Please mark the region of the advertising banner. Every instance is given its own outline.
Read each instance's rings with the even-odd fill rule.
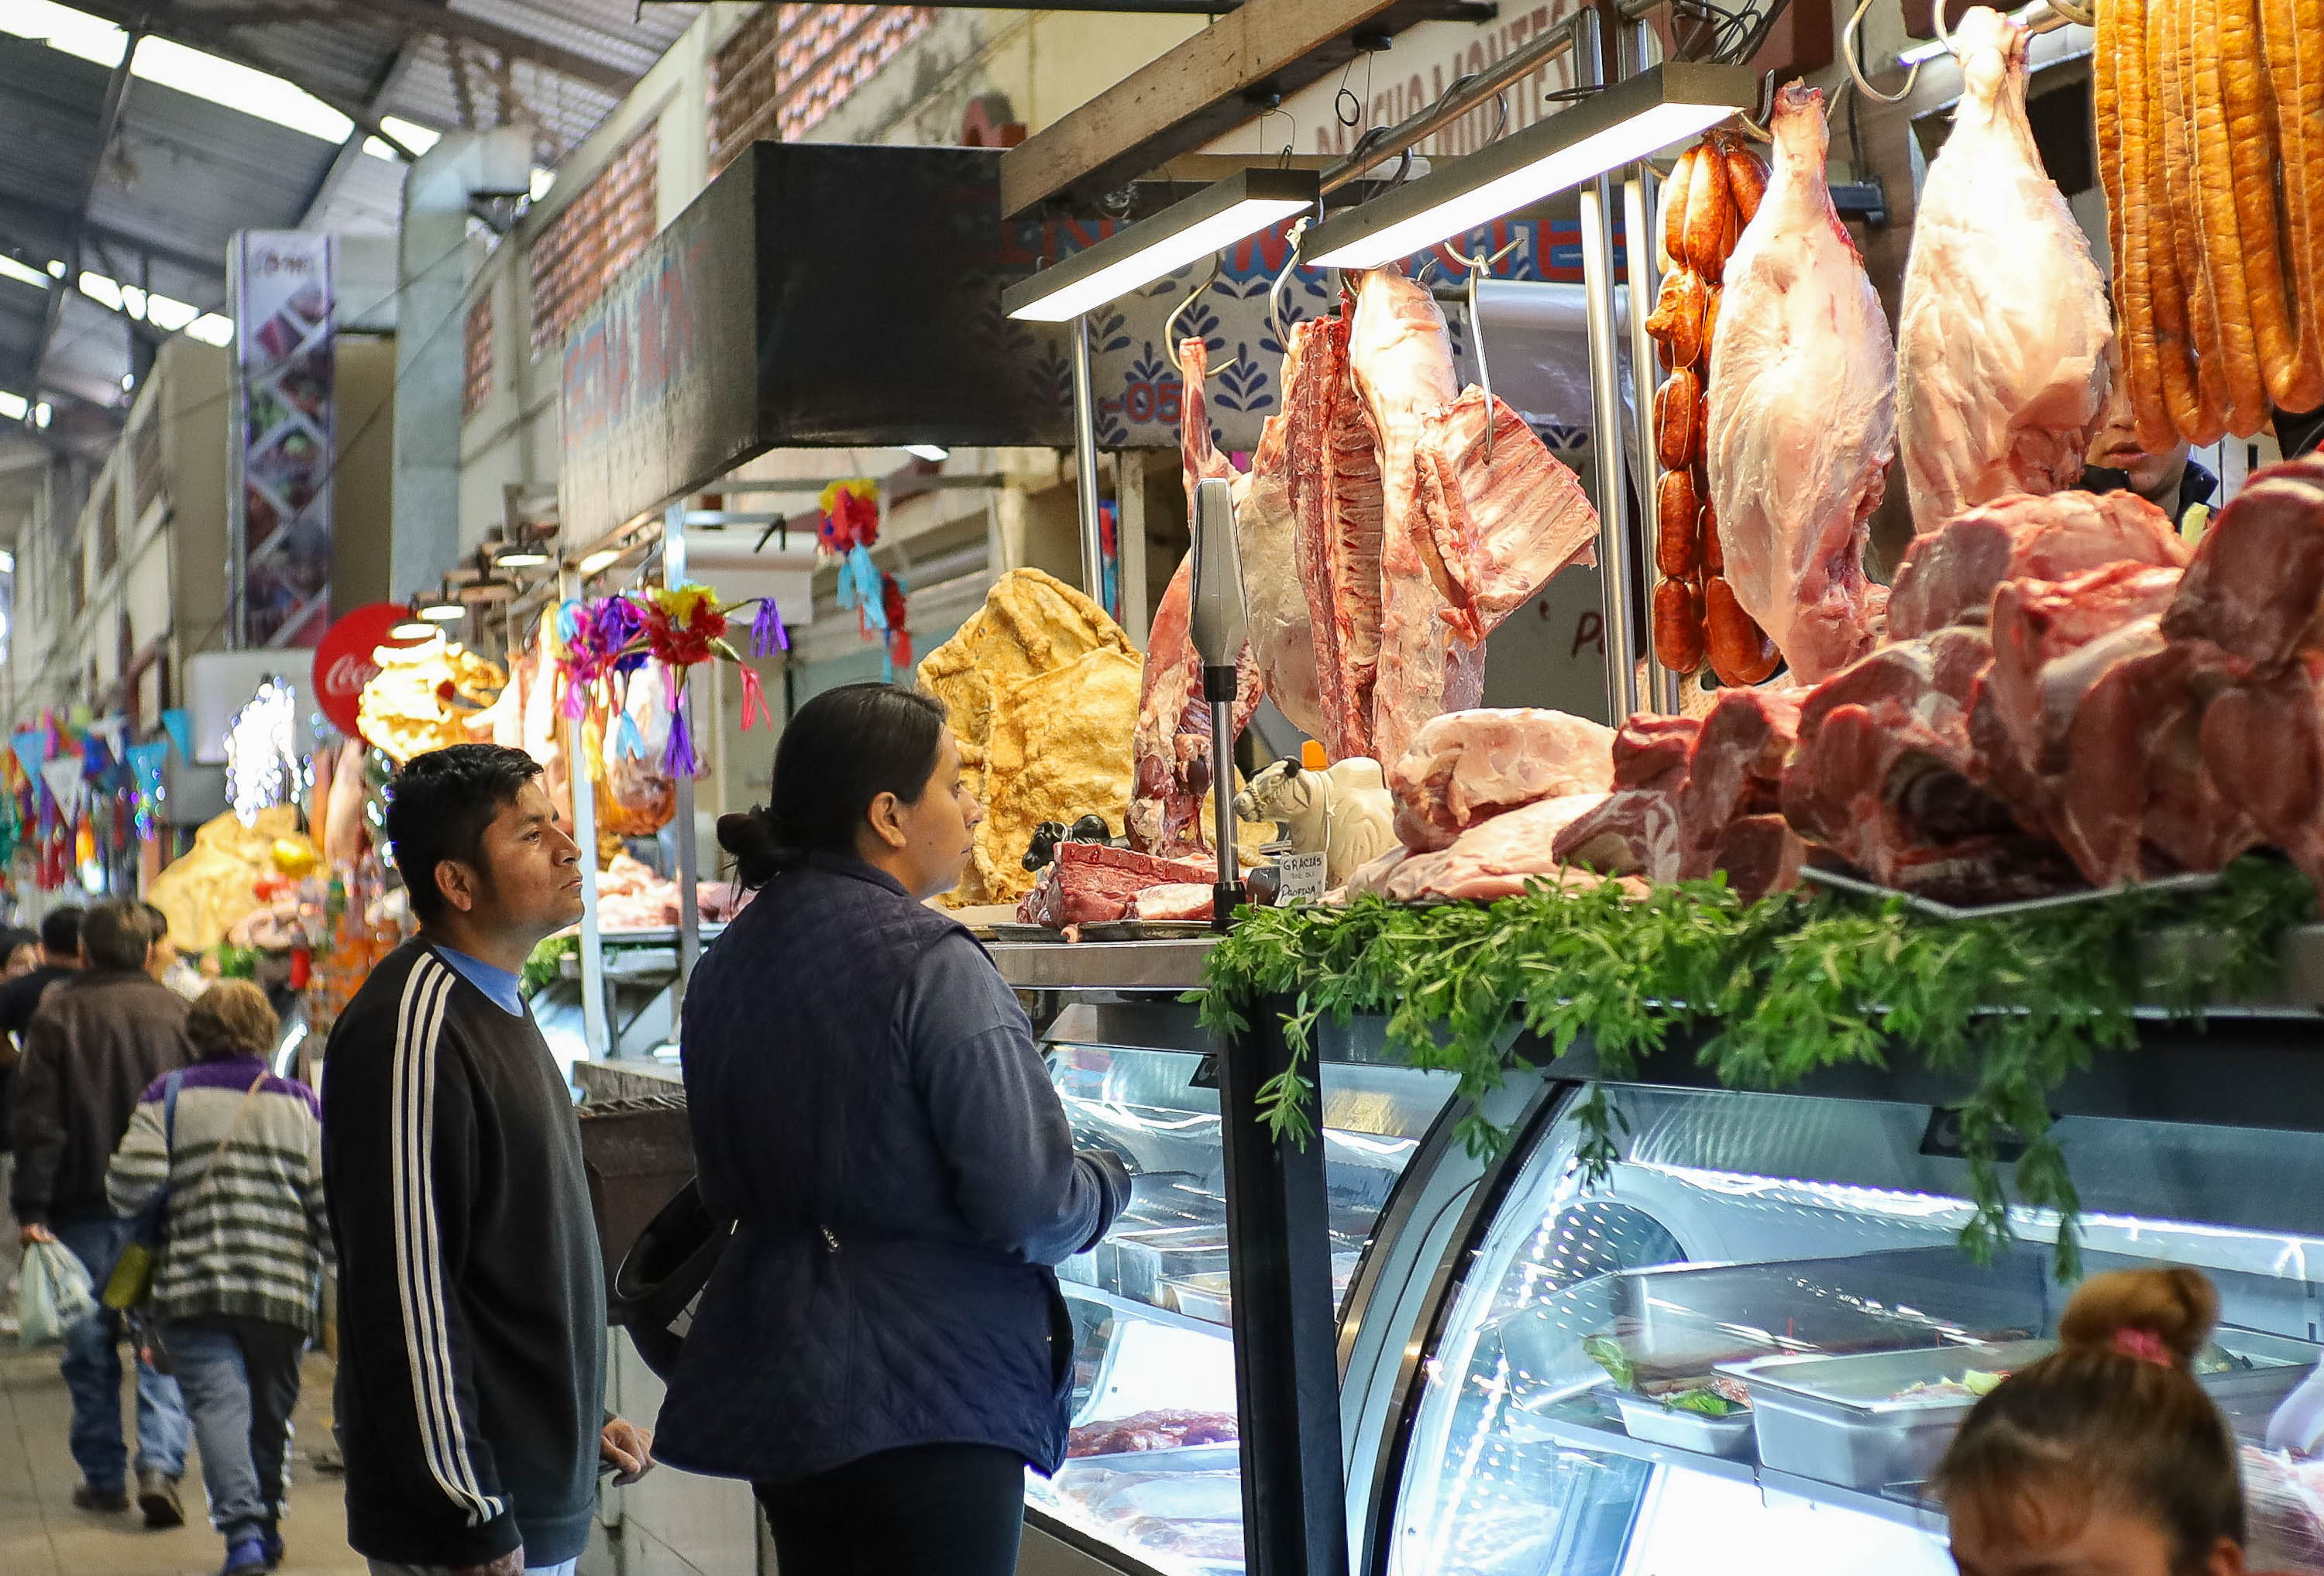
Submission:
[[[332,247],[327,235],[297,232],[244,232],[236,235],[231,259],[237,369],[235,429],[230,443],[233,475],[230,570],[236,604],[237,644],[257,648],[313,646],[329,625],[333,537],[332,475],[335,461]]]

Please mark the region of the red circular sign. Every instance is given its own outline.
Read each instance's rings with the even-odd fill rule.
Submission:
[[[360,690],[380,670],[372,660],[373,651],[381,645],[404,645],[415,642],[390,639],[390,631],[413,615],[401,604],[382,602],[362,605],[337,620],[325,633],[313,656],[313,683],[317,705],[345,736],[356,736]]]

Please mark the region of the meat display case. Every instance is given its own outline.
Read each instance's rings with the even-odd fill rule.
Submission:
[[[1351,1576],[1636,1576],[1950,1571],[1941,1513],[1925,1499],[1925,1471],[1965,1402],[1957,1381],[2043,1350],[2067,1296],[2048,1270],[2054,1221],[2022,1218],[2017,1246],[1980,1269],[1956,1245],[1970,1189],[1945,1087],[1865,1068],[1821,1075],[1794,1094],[1711,1088],[1683,1051],[1609,1092],[1628,1124],[1609,1174],[1587,1182],[1577,1159],[1588,1051],[1515,1074],[1489,1112],[1516,1135],[1505,1154],[1480,1161],[1452,1133],[1462,1107],[1441,1076],[1390,1064],[1374,1019],[1320,1037]],[[1125,947],[994,949],[1006,972],[1034,995],[1054,1077],[1079,1135],[1130,1152],[1148,1173],[1130,1217],[1063,1274],[1076,1338],[1075,1454],[1054,1482],[1029,1476],[1025,1576],[1118,1571],[1210,1576],[1240,1571],[1238,1455],[1224,1441],[1236,1392],[1224,1314],[1214,1046],[1176,993],[1196,977],[1201,943],[1173,958]],[[2221,1287],[2224,1323],[2204,1379],[2246,1441],[2252,1470],[2288,1479],[2257,1447],[2271,1413],[2324,1356],[2324,1102],[2313,1019],[2216,1023],[2209,1037],[2151,1025],[2144,1047],[2071,1079],[2058,1093],[2059,1133],[2082,1198],[2090,1267],[2162,1258],[2201,1267]],[[2268,1507],[2318,1503],[2308,1482],[2255,1497],[2255,1569],[2310,1571]],[[1714,1417],[1655,1398],[1711,1379],[1759,1406]]]

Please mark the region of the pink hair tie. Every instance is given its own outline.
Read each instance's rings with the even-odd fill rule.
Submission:
[[[2171,1367],[2177,1366],[2174,1358],[2159,1335],[2152,1330],[2141,1327],[2123,1327],[2115,1332],[2112,1344],[2116,1352],[2142,1360]]]

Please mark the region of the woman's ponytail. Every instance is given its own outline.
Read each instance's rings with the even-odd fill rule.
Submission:
[[[749,811],[721,816],[715,830],[720,847],[733,858],[735,880],[741,887],[753,890],[765,887],[792,857],[785,848],[773,816],[765,806],[754,806]]]

